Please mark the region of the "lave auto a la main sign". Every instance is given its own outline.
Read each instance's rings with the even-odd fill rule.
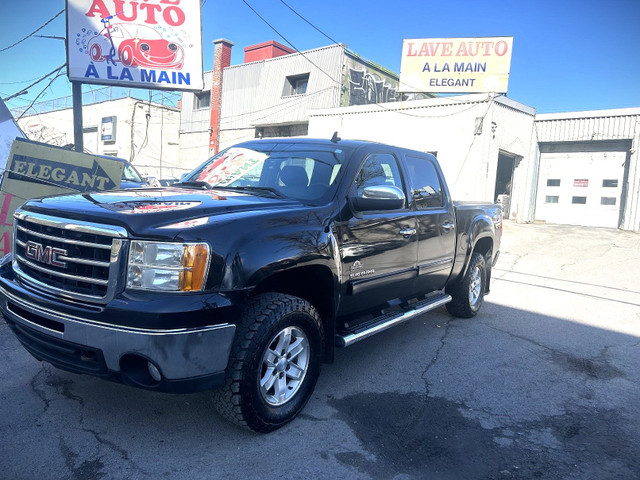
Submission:
[[[405,39],[403,45],[400,80],[400,90],[406,92],[457,93],[507,93],[513,44],[513,37],[482,37],[480,38],[459,38]]]

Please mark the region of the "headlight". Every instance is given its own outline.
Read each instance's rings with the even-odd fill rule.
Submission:
[[[130,245],[127,279],[127,288],[164,291],[198,291],[203,289],[206,282],[207,269],[209,260],[209,249],[207,244],[155,243],[157,242],[132,241]]]

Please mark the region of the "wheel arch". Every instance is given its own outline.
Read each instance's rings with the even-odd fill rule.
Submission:
[[[334,357],[334,346],[336,302],[338,290],[337,279],[329,267],[320,265],[309,265],[295,268],[275,273],[261,280],[254,288],[252,294],[257,294],[270,292],[288,294],[304,299],[316,308],[322,320],[325,334],[323,360],[327,363],[332,362]]]

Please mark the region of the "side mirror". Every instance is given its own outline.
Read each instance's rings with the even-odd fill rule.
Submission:
[[[362,192],[351,198],[352,204],[355,210],[360,211],[389,210],[396,210],[404,207],[406,198],[402,190],[396,186],[386,185],[378,185],[365,187]]]

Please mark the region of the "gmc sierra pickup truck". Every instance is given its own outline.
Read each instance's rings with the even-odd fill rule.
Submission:
[[[492,267],[498,256],[503,226],[499,205],[453,202],[435,156],[372,142],[334,139],[274,139],[245,142],[220,152],[172,187],[140,189],[58,196],[27,201],[14,215],[14,250],[0,262],[0,310],[16,337],[35,358],[71,372],[93,375],[150,390],[172,392],[213,391],[214,404],[223,417],[260,433],[275,430],[293,419],[307,403],[314,389],[323,362],[332,362],[335,347],[345,347],[443,305],[456,317],[474,317],[489,290]]]

